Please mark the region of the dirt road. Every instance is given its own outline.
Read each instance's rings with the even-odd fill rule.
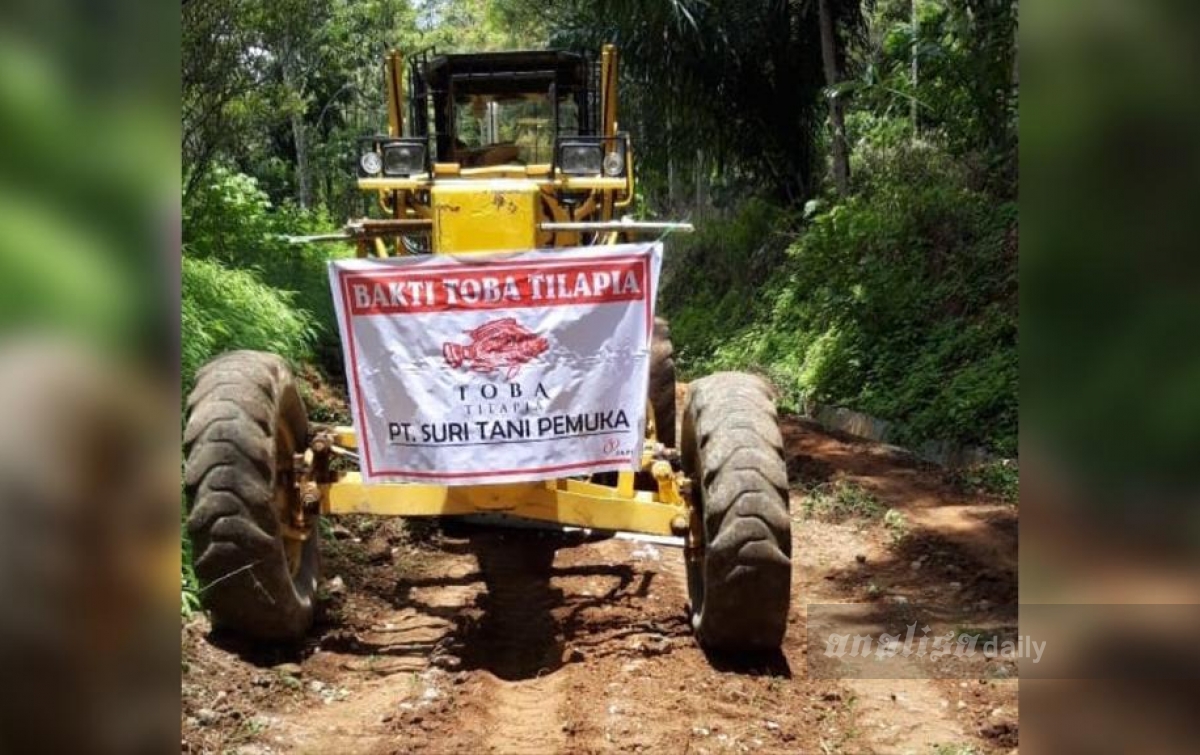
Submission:
[[[967,607],[958,627],[1015,627],[1017,509],[1000,502],[957,492],[934,470],[880,445],[830,435],[798,418],[783,421],[793,483],[794,596],[788,636],[782,655],[755,659],[708,658],[688,633],[682,552],[614,539],[588,542],[545,533],[366,519],[342,522],[329,533],[326,551],[327,594],[318,627],[304,646],[266,650],[240,647],[230,639],[210,636],[203,618],[183,627],[183,751],[193,753],[364,753],[740,753],[1007,753],[1017,748],[1016,664],[1002,657],[981,658],[958,679],[816,679],[805,632],[808,604],[852,602],[885,609],[908,605]],[[805,505],[805,496],[839,484],[894,512],[884,516],[822,516]]]

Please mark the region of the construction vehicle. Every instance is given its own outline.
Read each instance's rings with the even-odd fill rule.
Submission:
[[[187,405],[185,485],[202,599],[216,625],[267,641],[302,637],[312,621],[319,576],[319,517],[352,513],[410,517],[495,514],[605,532],[656,536],[685,547],[692,627],[704,648],[726,651],[776,649],[783,641],[789,612],[791,543],[785,466],[773,395],[764,381],[743,373],[722,373],[692,381],[681,421],[677,423],[674,362],[667,323],[656,318],[651,346],[644,448],[639,469],[537,482],[464,486],[409,483],[365,484],[359,472],[345,470],[359,446],[354,428],[310,426],[293,375],[281,357],[257,352],[233,352],[214,359],[200,371]],[[353,240],[361,258],[421,254],[450,255],[610,244],[687,227],[677,223],[634,222],[620,217],[635,197],[631,137],[617,128],[617,50],[605,45],[598,58],[573,52],[549,51],[414,56],[407,63],[394,51],[385,60],[389,133],[365,138],[356,170],[358,187],[378,201],[381,216],[352,221],[338,237]]]

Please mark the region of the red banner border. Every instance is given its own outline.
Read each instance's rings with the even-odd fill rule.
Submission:
[[[369,276],[369,272],[358,270],[339,270],[338,274],[342,297],[343,312],[348,321],[346,330],[351,364],[354,405],[359,416],[360,446],[363,452],[366,479],[387,476],[401,476],[426,480],[450,480],[468,477],[503,477],[522,474],[593,469],[603,471],[615,464],[624,464],[626,459],[595,460],[547,467],[491,471],[486,473],[472,472],[436,472],[393,470],[374,470],[371,458],[370,441],[366,433],[367,426],[362,404],[362,391],[358,375],[358,365],[352,318],[380,316],[376,314],[354,315],[349,296],[349,281],[351,277]],[[651,294],[655,289],[649,254],[587,257],[587,261],[639,261],[643,266],[643,278],[646,282],[643,293],[647,348],[652,338],[653,320],[651,312]],[[486,266],[496,270],[529,268],[530,263],[505,261]],[[579,264],[581,260],[563,260],[546,260],[538,266],[565,267]],[[462,264],[423,267],[421,272],[462,269]]]

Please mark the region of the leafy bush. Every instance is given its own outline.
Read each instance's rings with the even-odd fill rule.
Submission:
[[[334,372],[341,370],[341,355],[333,300],[329,290],[327,264],[330,258],[352,256],[351,248],[342,244],[291,244],[283,236],[329,232],[335,226],[323,210],[306,211],[289,204],[274,208],[254,178],[216,167],[207,182],[194,191],[185,214],[185,243],[188,256],[197,259],[214,260],[228,268],[253,271],[260,281],[278,290],[295,293],[290,305],[310,314],[315,336],[314,349],[322,365]]]
[[[699,368],[730,332],[752,324],[753,310],[747,306],[747,293],[768,279],[782,257],[789,237],[786,232],[793,219],[782,208],[753,197],[729,217],[700,224],[694,235],[672,237],[665,267],[659,307],[671,316],[672,337],[684,370]]]
[[[758,282],[753,274],[732,272],[722,255],[745,254],[747,241],[739,239],[740,248],[683,260],[694,272],[668,279],[669,292],[662,298],[686,375],[722,369],[747,369],[765,374],[781,389],[784,408],[798,410],[814,402],[848,406],[894,422],[894,442],[911,445],[935,438],[990,447],[1005,455],[1015,455],[1017,426],[1016,207],[970,188],[965,170],[932,145],[884,144],[859,149],[856,174],[861,192],[812,216],[800,236]],[[730,224],[736,240],[745,221],[738,218]],[[778,237],[778,225],[767,231],[756,230],[762,238]],[[719,231],[705,228],[699,239],[722,237]],[[744,257],[743,269],[753,270],[753,257]]]
[[[1017,503],[1019,498],[1019,469],[1014,462],[1006,460],[976,465],[955,470],[949,475],[949,480],[954,487],[966,493],[975,494],[981,493],[995,496],[1008,503]]]
[[[196,371],[211,358],[225,351],[236,349],[253,349],[276,353],[297,364],[311,357],[316,335],[311,315],[294,307],[292,295],[267,286],[251,272],[228,269],[214,260],[193,259],[185,255],[182,265],[181,329],[183,386],[186,393],[191,388]]]

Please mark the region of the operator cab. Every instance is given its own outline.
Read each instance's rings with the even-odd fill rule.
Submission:
[[[423,52],[407,60],[407,82],[401,85],[405,67],[402,56],[394,50],[387,58],[389,133],[360,138],[365,145],[358,167],[359,187],[366,190],[404,190],[414,181],[506,175],[539,180],[594,179],[591,184],[574,183],[575,190],[617,190],[621,202],[632,196],[631,163],[628,134],[616,130],[616,53],[607,46],[598,60],[585,53],[558,50],[447,54]]]
[[[463,168],[509,165],[537,165],[553,163],[556,140],[565,136],[593,136],[598,132],[597,65],[580,53],[551,50],[432,55],[423,54],[409,61],[409,136],[433,139],[437,162],[457,163]]]
[[[397,50],[385,58],[388,132],[361,137],[357,168],[357,188],[376,195],[381,217],[367,215],[347,225],[347,233],[358,241],[361,256],[422,253],[453,254],[616,243],[633,235],[682,229],[687,225],[613,219],[631,205],[635,194],[630,135],[619,130],[617,119],[617,54],[614,46],[605,44],[597,58],[584,53],[557,50],[452,54],[420,53],[407,59]]]

